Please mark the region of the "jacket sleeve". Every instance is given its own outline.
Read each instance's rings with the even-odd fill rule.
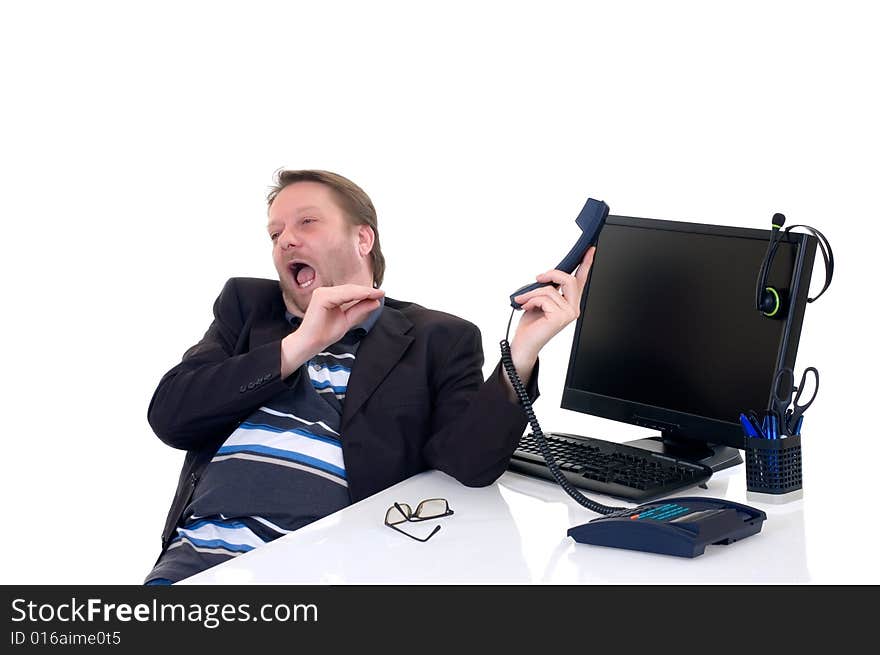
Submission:
[[[247,351],[247,334],[249,327],[242,313],[235,279],[229,279],[214,304],[214,319],[201,341],[186,351],[181,362],[162,377],[149,405],[148,420],[155,433],[165,443],[178,449],[191,450],[203,447],[227,435],[255,409],[287,387],[281,376],[281,343],[279,339]]]
[[[430,466],[451,475],[467,486],[485,486],[494,482],[505,470],[527,424],[527,416],[519,403],[509,400],[504,380],[506,374],[500,361],[487,380],[483,382],[482,367],[484,361],[480,330],[471,324],[467,324],[468,328],[449,350],[446,361],[436,368],[435,397],[431,436],[424,446],[423,453]],[[538,367],[537,361],[526,387],[527,393],[533,402],[539,395],[537,384]]]

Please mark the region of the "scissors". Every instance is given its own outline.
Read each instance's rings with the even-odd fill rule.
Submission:
[[[774,380],[773,393],[769,414],[775,417],[780,429],[788,436],[796,436],[800,434],[804,413],[814,401],[818,392],[819,382],[819,373],[815,367],[809,367],[805,369],[798,385],[794,387],[794,372],[792,368],[786,367],[779,370]],[[807,377],[811,372],[815,380],[815,388],[810,398],[805,404],[801,404],[801,398],[807,383]]]

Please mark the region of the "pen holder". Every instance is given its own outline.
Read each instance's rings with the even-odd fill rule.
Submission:
[[[778,497],[802,489],[801,439],[799,435],[778,439],[746,438],[745,459],[747,491],[773,495]]]

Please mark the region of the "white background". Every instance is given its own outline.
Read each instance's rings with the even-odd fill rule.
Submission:
[[[2,525],[1,583],[140,583],[159,552],[159,536],[184,454],[161,444],[146,423],[147,404],[160,377],[209,326],[213,301],[228,276],[273,276],[263,199],[277,167],[330,169],[353,179],[372,196],[389,265],[384,286],[389,295],[458,314],[481,326],[490,371],[508,318],[507,294],[559,260],[577,235],[572,220],[588,195],[606,200],[615,214],[761,228],[776,210],[827,233],[838,259],[834,285],[807,313],[797,365],[819,367],[823,384],[804,436],[805,530],[809,557],[840,565],[815,581],[880,581],[871,551],[878,535],[873,512],[878,447],[873,412],[878,167],[877,22],[871,3],[751,2],[581,2],[286,3],[5,2],[0,10],[0,219],[2,223]],[[573,325],[542,352],[542,398],[536,406],[545,429],[624,439],[643,435],[639,429],[559,409]],[[821,261],[817,261],[812,289],[821,286]]]

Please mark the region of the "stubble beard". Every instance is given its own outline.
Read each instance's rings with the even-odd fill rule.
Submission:
[[[289,312],[293,307],[298,311],[294,312],[290,312],[300,317],[304,316],[311,298],[311,293],[305,299],[305,306],[302,305],[303,298],[296,295],[291,289],[289,283],[282,278],[280,282],[283,300]]]

